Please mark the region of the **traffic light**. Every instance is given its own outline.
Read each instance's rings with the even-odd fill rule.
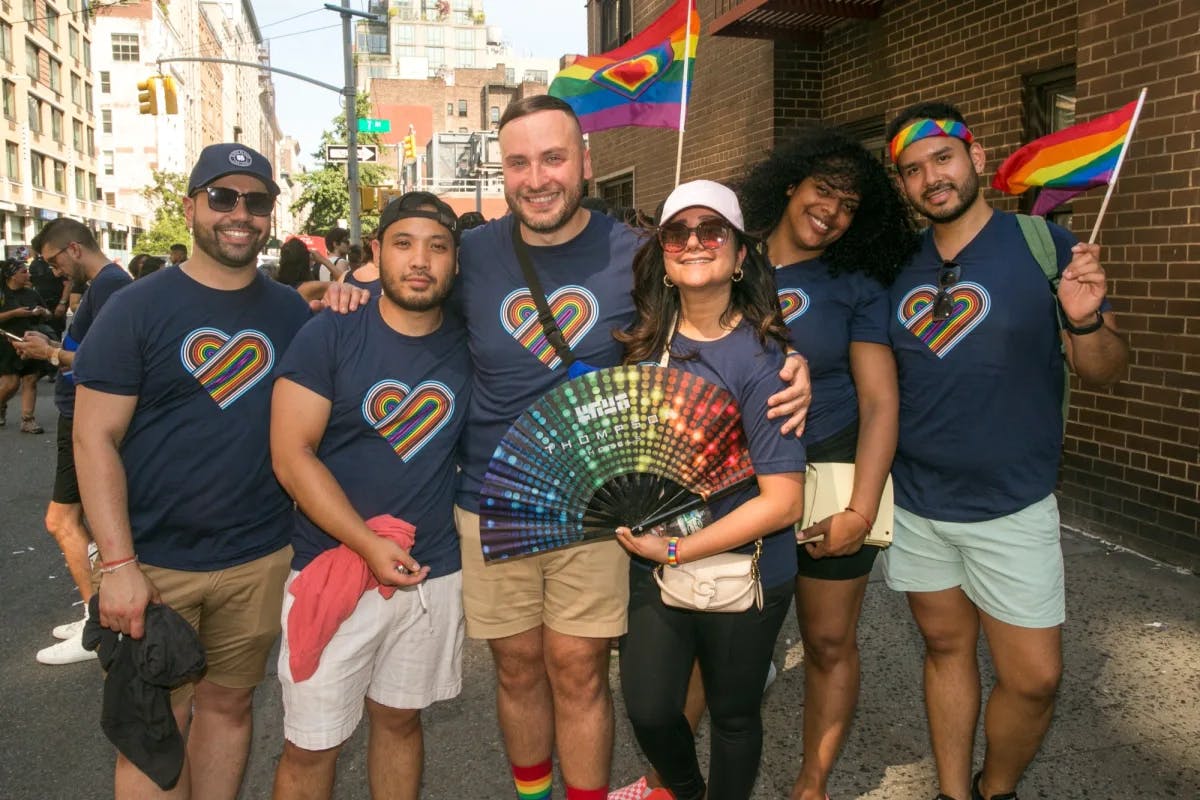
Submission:
[[[416,152],[415,135],[411,133],[403,139],[403,152],[406,160],[416,160]]]
[[[137,84],[138,92],[139,111],[142,114],[158,115],[158,101],[157,86],[159,79],[158,77],[151,77]]]
[[[379,188],[374,186],[360,186],[359,188],[361,203],[361,211],[365,213],[379,209]]]
[[[176,84],[172,76],[165,76],[161,78],[163,93],[163,102],[165,113],[169,115],[174,115],[178,113],[178,102],[176,90]]]

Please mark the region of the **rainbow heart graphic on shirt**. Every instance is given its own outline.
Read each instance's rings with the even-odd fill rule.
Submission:
[[[960,282],[951,287],[950,294],[953,300],[953,311],[947,319],[939,321],[933,319],[934,302],[937,292],[937,288],[929,284],[917,286],[904,296],[897,310],[897,316],[901,324],[926,345],[939,358],[943,358],[987,317],[990,309],[990,296],[983,286],[972,282]]]
[[[785,324],[789,324],[807,311],[810,305],[810,300],[808,296],[803,290],[796,288],[778,290],[778,294],[781,311]]]
[[[503,301],[501,307],[501,323],[508,333],[550,369],[556,369],[562,362],[554,348],[545,337],[538,316],[538,311],[528,288],[521,288],[510,293]],[[567,285],[548,295],[547,303],[567,343],[574,349],[594,325],[598,317],[599,304],[591,292],[581,286]]]
[[[406,384],[386,378],[372,386],[365,395],[361,408],[364,419],[383,437],[405,463],[416,455],[450,420],[454,412],[454,395],[446,385],[436,381],[425,381],[410,389]]]
[[[195,330],[186,337],[181,347],[181,359],[185,368],[196,379],[222,410],[226,409],[272,371],[274,363],[274,348],[267,336],[260,331],[248,329],[230,335],[218,329],[205,327]]]

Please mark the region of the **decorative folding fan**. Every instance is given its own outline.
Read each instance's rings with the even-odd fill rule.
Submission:
[[[613,536],[617,526],[627,526],[639,531],[697,507],[754,477],[738,408],[727,391],[687,372],[641,364],[598,370],[560,385],[533,404],[512,426],[495,450],[481,489],[481,539],[485,561],[528,555]]]

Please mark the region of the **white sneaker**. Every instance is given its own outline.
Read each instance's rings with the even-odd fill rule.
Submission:
[[[51,632],[53,637],[60,640],[65,640],[80,636],[87,621],[87,615],[85,617],[77,621],[56,626]]]
[[[82,636],[80,632],[80,634],[38,651],[36,659],[39,663],[50,665],[62,665],[80,662],[97,658],[96,652],[84,649],[82,645]]]
[[[763,691],[765,692],[772,684],[776,679],[778,672],[773,660],[770,664]]]

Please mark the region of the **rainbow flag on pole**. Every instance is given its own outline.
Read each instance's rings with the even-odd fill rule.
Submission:
[[[700,20],[691,0],[679,0],[673,6],[637,36],[616,49],[594,56],[581,56],[556,75],[548,93],[563,100],[573,107],[585,133],[624,126],[663,127],[682,130],[700,30]]]
[[[1139,101],[1134,101],[1116,111],[1087,122],[1080,123],[1032,141],[1011,155],[999,168],[992,182],[993,188],[1012,195],[1020,194],[1032,187],[1043,187],[1033,209],[1034,214],[1043,214],[1085,190],[1111,183],[1136,116]]]

